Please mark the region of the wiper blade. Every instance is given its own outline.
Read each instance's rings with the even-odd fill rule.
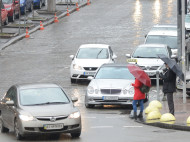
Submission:
[[[42,105],[55,104],[67,104],[69,102],[46,102],[44,103],[35,104],[23,105],[25,106],[29,106]]]
[[[104,49],[101,49],[97,55],[96,59],[97,58],[98,60],[98,57],[102,51]]]

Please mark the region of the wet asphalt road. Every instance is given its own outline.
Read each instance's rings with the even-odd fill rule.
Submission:
[[[12,84],[21,83],[43,83],[52,82],[61,85],[69,95],[73,95],[79,98],[79,100],[75,105],[80,109],[82,116],[82,123],[83,127],[80,139],[71,139],[70,135],[64,134],[57,140],[51,140],[46,137],[32,137],[27,139],[26,141],[75,141],[79,142],[114,141],[124,142],[129,141],[139,141],[143,142],[154,141],[182,141],[189,141],[189,133],[180,131],[168,130],[147,126],[134,122],[128,118],[131,108],[132,107],[124,107],[112,106],[98,107],[94,109],[86,109],[84,106],[84,95],[88,83],[84,82],[77,84],[71,84],[69,76],[69,67],[71,63],[70,55],[75,54],[79,46],[86,43],[98,43],[109,44],[118,57],[116,63],[126,63],[125,53],[131,53],[136,46],[143,43],[145,34],[150,30],[153,25],[158,24],[176,24],[177,21],[176,16],[176,0],[120,0],[93,0],[91,5],[81,8],[79,12],[72,13],[70,16],[63,19],[59,19],[59,23],[53,24],[47,27],[42,31],[38,31],[30,35],[31,39],[23,39],[1,51],[0,54],[0,87],[1,98],[5,92]],[[7,134],[0,134],[1,141],[6,142],[16,141],[12,132]],[[155,86],[151,89],[155,90]]]

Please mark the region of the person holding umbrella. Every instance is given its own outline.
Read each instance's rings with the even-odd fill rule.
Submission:
[[[138,116],[138,118],[141,118],[139,119],[143,118],[143,114],[144,106],[145,93],[144,93],[140,91],[140,87],[142,87],[143,83],[141,83],[136,77],[135,79],[135,83],[132,83],[132,86],[134,86],[134,91],[133,104],[132,102],[134,114],[132,118],[136,120],[137,120],[137,103],[141,104],[140,105],[140,112]]]
[[[175,110],[174,109],[173,92],[177,91],[176,90],[176,76],[178,76],[183,82],[184,80],[184,75],[180,68],[176,62],[176,61],[171,59],[167,57],[165,56],[167,55],[162,54],[158,54],[158,56],[165,64],[166,70],[165,72],[160,74],[160,79],[164,80],[163,81],[163,93],[167,96],[168,104],[169,109],[170,113],[174,115]]]
[[[145,97],[145,93],[142,92],[140,88],[144,85],[143,84],[149,87],[151,87],[151,81],[148,75],[138,66],[134,64],[128,64],[127,67],[132,75],[135,77],[135,83],[130,84],[133,86],[134,86],[134,94],[133,101],[132,106],[133,104],[133,109],[134,113],[132,118],[136,120],[137,118],[137,117],[141,119],[143,118],[144,102]],[[138,116],[137,115],[137,103],[141,104],[140,105],[140,112]]]
[[[163,75],[163,73],[160,74],[160,79],[164,80],[163,81],[163,92],[165,96],[167,96],[168,105],[169,109],[169,112],[174,115],[174,105],[173,96],[173,92],[177,91],[176,90],[176,74],[172,71],[168,65],[168,64],[165,63],[165,65],[166,69]]]

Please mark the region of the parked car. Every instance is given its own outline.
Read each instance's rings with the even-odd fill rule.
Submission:
[[[17,0],[2,0],[3,3],[5,7],[8,12],[8,18],[10,22],[14,22],[15,18],[18,18],[19,16],[19,1]]]
[[[156,71],[162,72],[162,70],[164,63],[161,59],[158,58],[157,54],[163,54],[170,58],[175,58],[176,56],[172,54],[171,48],[167,45],[161,44],[142,44],[138,46],[137,47],[133,52],[131,56],[131,54],[126,54],[128,64],[129,63],[131,63],[139,65],[149,76],[152,79],[156,79]]]
[[[148,34],[145,36],[145,40],[144,44],[164,44],[168,45],[171,49],[173,54],[176,55],[177,55],[178,48],[177,43],[178,34],[177,33],[177,27],[176,30],[169,30],[169,24],[167,27],[167,30],[163,29],[163,27],[158,29],[157,27],[158,30],[150,30]],[[175,27],[170,25],[171,28],[170,29]]]
[[[15,135],[18,141],[28,135],[47,134],[51,134],[70,133],[72,137],[79,137],[81,133],[81,117],[80,113],[78,109],[74,107],[73,102],[77,101],[77,98],[70,98],[64,91],[61,87],[55,84],[25,84],[21,85],[14,85],[9,89],[0,102],[0,128],[3,133],[7,132],[10,130],[14,130]]]
[[[185,17],[185,26],[188,33],[190,33],[190,14],[186,14]]]
[[[45,6],[45,0],[33,0],[33,6],[39,8],[40,10],[42,6]]]
[[[134,87],[130,84],[134,83],[135,79],[134,77],[129,71],[127,64],[117,64],[114,63],[110,64],[103,64],[99,69],[95,77],[88,77],[91,81],[88,86],[86,91],[85,98],[85,104],[86,108],[92,108],[96,105],[132,105],[133,98],[134,94]],[[146,101],[148,97],[148,94],[146,94]]]
[[[74,55],[70,55],[70,57],[72,60],[72,62],[70,68],[70,73],[71,83],[75,83],[77,79],[78,80],[83,80],[87,79],[88,76],[94,76],[96,72],[101,65],[105,63],[114,63],[117,57],[113,52],[110,46],[105,44],[84,44],[80,46],[75,56]]]
[[[190,96],[190,71],[187,71],[186,74],[186,94]],[[182,90],[183,88],[183,82],[181,79],[180,80],[178,76],[176,79],[176,85],[177,89]]]
[[[1,19],[3,24],[6,25],[8,24],[8,13],[3,4],[1,6]]]
[[[156,24],[158,25],[154,25],[151,30],[151,31],[154,30],[158,31],[162,30],[166,31],[164,30],[175,30],[176,32],[177,28],[177,25],[164,25]]]
[[[33,0],[20,0],[20,10],[21,14],[25,14],[28,9],[30,13],[31,12],[33,8]]]

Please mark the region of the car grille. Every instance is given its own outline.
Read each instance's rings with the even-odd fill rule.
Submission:
[[[141,66],[139,67],[143,70],[157,70],[159,66]]]
[[[56,117],[53,116],[51,117],[36,117],[38,120],[43,121],[53,121],[66,119],[68,116],[54,116]]]
[[[101,89],[101,93],[104,94],[120,94],[121,90],[122,89]]]
[[[97,67],[82,67],[87,71],[93,71],[97,70]]]

